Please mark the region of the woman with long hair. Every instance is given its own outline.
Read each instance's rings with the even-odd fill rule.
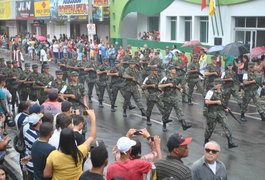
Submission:
[[[90,149],[90,145],[96,136],[96,119],[95,115],[94,110],[86,110],[89,117],[91,123],[90,130],[90,136],[82,145],[76,146],[75,138],[73,129],[65,128],[62,130],[60,135],[59,150],[55,150],[51,152],[47,159],[46,164],[44,171],[44,177],[52,177],[53,180],[73,180],[77,179],[81,176],[82,172],[82,164],[83,160],[87,155]]]

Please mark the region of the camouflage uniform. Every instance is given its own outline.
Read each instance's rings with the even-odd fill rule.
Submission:
[[[157,58],[154,58],[150,61],[149,65],[156,65],[156,66],[158,69],[158,74],[160,77],[160,78],[164,77],[162,75],[164,69],[163,64],[161,59]]]
[[[244,86],[244,93],[245,91],[242,101],[241,118],[242,121],[246,121],[244,114],[247,110],[248,105],[251,99],[253,100],[253,102],[257,107],[257,109],[262,119],[262,121],[265,121],[265,114],[261,104],[259,96],[257,92],[258,86],[256,83],[252,83],[248,85],[245,84],[245,82],[256,80],[256,76],[254,72],[249,70],[248,72],[244,74],[243,78]],[[254,63],[250,62],[248,68],[254,68]]]
[[[53,83],[51,82],[55,79],[54,78],[52,75],[44,73],[41,73],[38,78],[36,82],[37,85],[43,86],[47,86],[47,87],[51,85],[48,83]],[[39,91],[39,95],[38,99],[40,104],[42,104],[47,98],[48,93],[46,92],[42,89]],[[45,69],[50,67],[48,65],[44,65],[43,68]]]
[[[71,72],[76,71],[75,68],[77,67],[78,63],[76,59],[72,58],[69,62],[68,60],[66,67],[67,65],[68,73],[68,77],[70,77]]]
[[[98,98],[99,101],[99,105],[102,109],[103,107],[103,103],[102,105],[105,90],[106,88],[109,97],[111,101],[111,90],[109,86],[109,78],[107,74],[108,73],[101,73],[103,74],[98,74],[98,79],[97,83],[99,91]],[[109,66],[104,64],[104,63],[98,67],[98,71],[97,72],[103,71],[107,71],[109,70]]]
[[[69,60],[68,61],[67,57],[63,57],[65,58],[59,60],[59,62],[60,70],[63,71],[63,80],[66,81],[68,77],[67,70],[68,72],[68,68],[66,66]]]
[[[202,94],[203,98],[205,96],[203,87],[198,73],[196,72],[192,72],[188,73],[186,77],[188,85],[189,91],[188,89],[188,94],[191,98],[192,96],[192,94],[194,90],[195,85],[196,86],[201,94]],[[191,70],[197,70],[199,73],[199,70],[200,66],[198,62],[193,62],[189,63],[188,67],[188,71]],[[190,104],[192,104],[190,98],[188,98],[189,105]]]
[[[215,79],[219,77],[219,75],[205,75],[204,88],[206,92],[209,90],[213,88],[213,83]],[[220,74],[220,70],[219,67],[216,66],[212,64],[208,64],[210,65],[207,65],[205,73],[206,72],[218,72],[216,73]]]
[[[59,93],[65,85],[67,85],[65,81],[64,80],[54,79],[51,84],[51,88],[59,89],[58,90]],[[64,72],[62,71],[56,71],[56,75],[64,75]]]
[[[39,97],[39,93],[40,93],[39,89],[35,88],[35,86],[39,86],[36,83],[40,75],[40,73],[36,72],[33,71],[28,78],[29,81],[35,81],[35,83],[33,83],[30,87],[31,90],[29,95],[29,99],[33,101],[37,101],[38,97]],[[36,64],[32,65],[33,70],[34,68],[38,68],[38,66],[39,65]]]
[[[88,93],[89,103],[92,103],[91,96],[92,98],[93,89],[96,83],[97,79],[97,66],[95,62],[95,59],[93,63],[92,64],[93,59],[91,57],[91,62],[87,67],[87,68],[91,68],[94,70],[90,70],[86,73],[88,73],[87,81],[86,81],[88,88]],[[98,94],[97,86],[96,89],[96,90]]]
[[[184,69],[185,69],[183,61],[180,59],[178,59],[178,60],[174,62],[174,66],[176,67],[176,74],[179,79],[179,84],[180,84],[182,89],[183,89],[182,98],[182,102],[187,102],[186,97],[186,95],[184,93],[186,93],[186,86],[185,73],[186,73]]]
[[[230,148],[237,147],[237,145],[232,142],[232,135],[227,122],[228,120],[226,114],[222,105],[216,104],[208,104],[207,107],[208,107],[208,111],[206,117],[207,122],[205,132],[205,142],[206,144],[209,140],[215,128],[217,123],[220,123],[226,136],[228,140],[229,149]],[[222,94],[221,89],[219,90],[215,87],[210,90],[207,93],[205,97],[205,100],[215,101],[220,100],[222,101]],[[219,84],[223,83],[222,82],[219,78],[215,80],[214,83]]]
[[[126,68],[124,73],[124,77],[127,78],[133,77],[135,81],[129,79],[125,81],[123,89],[124,93],[123,113],[123,117],[127,117],[126,110],[128,106],[130,103],[131,96],[132,96],[136,104],[141,111],[142,112],[142,116],[145,116],[145,113],[144,108],[141,102],[141,99],[140,94],[138,90],[138,87],[136,82],[139,82],[139,71],[138,71],[134,68],[129,67],[127,68]],[[136,63],[134,59],[133,58],[130,62],[130,64],[134,64]]]
[[[21,85],[20,83],[19,90],[19,96],[21,101],[26,101],[28,96],[29,96],[31,91],[32,83],[22,83]],[[26,81],[30,81],[29,78],[31,76],[32,72],[30,70],[26,70],[26,68],[23,72],[23,76],[24,76]],[[28,68],[31,66],[29,65],[31,64],[27,63],[25,65],[25,69],[26,67]]]
[[[25,77],[22,70],[20,68],[16,67],[16,68],[9,69],[11,70],[9,71],[7,76],[8,80],[7,82],[8,82],[6,86],[7,88],[10,92],[12,96],[11,105],[12,103],[13,112],[14,110],[14,106],[16,102],[18,105],[18,99],[17,95],[19,88],[20,83],[18,83],[18,80],[24,80],[25,78]],[[15,61],[14,63],[16,63]]]
[[[158,109],[162,115],[163,116],[162,120],[164,123],[165,119],[164,110],[164,106],[162,101],[160,97],[160,95],[161,91],[158,89],[158,85],[161,80],[157,74],[153,74],[153,73],[144,79],[143,85],[153,85],[157,86],[155,88],[151,87],[147,88],[148,94],[147,92],[146,100],[147,108],[146,113],[147,121],[147,125],[151,125],[150,119],[153,108],[156,103]],[[157,71],[157,68],[151,68],[152,71]]]
[[[224,82],[222,86],[223,91],[222,92],[223,100],[223,104],[226,106],[228,106],[228,103],[231,95],[233,95],[233,96],[241,108],[242,101],[235,84],[236,79],[234,71],[232,70],[227,69],[222,76],[223,76],[223,79],[227,79],[232,78],[234,79],[231,81],[224,81]]]
[[[176,76],[178,75],[172,76],[169,72],[169,75],[168,75],[161,80],[160,84],[165,84],[172,83],[173,85],[173,87],[168,86],[163,88],[164,93],[163,94],[164,111],[165,116],[164,120],[167,121],[168,121],[170,115],[172,110],[172,108],[174,108],[177,118],[181,124],[184,131],[192,126],[184,120],[184,115],[182,110],[181,107],[180,99],[177,93],[176,85],[179,83],[179,78]],[[168,69],[170,70],[176,68],[173,66],[169,66]],[[163,130],[167,128],[165,126],[164,124]]]
[[[85,68],[90,64],[86,61],[80,61],[82,62],[78,63],[77,67],[80,67],[79,72],[78,70],[79,76],[79,83],[84,84],[84,83],[86,80],[88,76],[87,72],[84,71],[84,67]]]
[[[140,60],[141,66],[141,75],[142,81],[141,81],[142,83],[145,79],[150,73],[150,68],[148,67],[149,59],[150,58],[145,57],[141,62]]]
[[[121,90],[124,85],[124,79],[122,77],[124,70],[120,65],[120,67],[116,67],[116,66],[110,70],[110,73],[118,73],[118,76],[111,76],[111,81],[110,85],[111,91],[111,109],[112,107],[111,111],[113,112],[117,111],[114,109],[117,96],[119,91],[121,92],[122,96],[124,96],[124,94],[122,90]],[[118,60],[115,63],[115,64],[120,63]]]

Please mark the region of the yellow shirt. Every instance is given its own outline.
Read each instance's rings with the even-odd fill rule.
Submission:
[[[70,155],[67,155],[58,150],[55,150],[51,152],[48,157],[46,163],[52,167],[53,171],[53,175],[52,180],[78,180],[82,173],[82,161],[78,162],[78,164],[76,167],[74,161]],[[86,146],[85,145],[82,145],[78,146],[78,148],[83,155],[83,157],[86,157],[88,153],[88,150]]]

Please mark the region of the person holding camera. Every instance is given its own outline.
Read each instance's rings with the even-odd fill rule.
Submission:
[[[128,137],[131,139],[133,137],[138,135],[139,136],[143,136],[143,138],[147,139],[151,150],[152,151],[146,154],[142,155],[141,154],[141,142],[137,140],[134,141],[136,141],[136,145],[134,146],[132,146],[132,150],[130,159],[140,159],[145,160],[150,162],[154,162],[155,160],[160,159],[162,158],[162,154],[160,144],[160,137],[158,136],[157,135],[152,137],[149,133],[146,128],[138,130],[134,129],[129,129],[129,130],[126,135]],[[113,149],[113,152],[115,160],[118,161],[120,160],[120,154],[118,149],[116,145]]]

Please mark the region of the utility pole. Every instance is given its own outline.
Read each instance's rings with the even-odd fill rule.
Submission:
[[[93,23],[92,10],[92,0],[88,0],[88,24],[92,24]],[[94,41],[93,36],[93,34],[89,33],[88,34],[89,40],[92,39],[90,40]]]

